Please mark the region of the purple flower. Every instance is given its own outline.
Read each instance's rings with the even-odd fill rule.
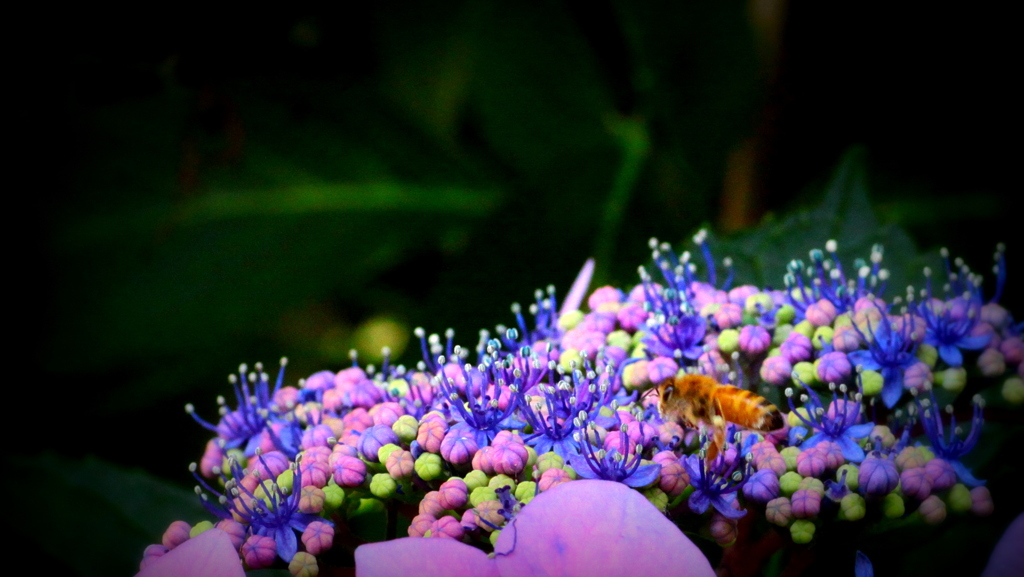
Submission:
[[[655,463],[642,465],[642,446],[638,444],[634,447],[628,440],[627,425],[621,425],[619,432],[621,437],[620,446],[627,447],[624,453],[614,449],[609,451],[595,449],[582,433],[577,432],[576,437],[580,447],[580,454],[571,455],[567,460],[578,476],[587,479],[598,479],[619,482],[635,488],[646,487],[658,478],[661,466]]]
[[[832,441],[839,445],[846,460],[859,463],[864,457],[864,451],[856,441],[867,436],[875,425],[871,422],[858,424],[861,414],[860,393],[856,393],[851,401],[845,384],[838,387],[830,384],[830,390],[837,394],[826,411],[817,393],[809,387],[805,387],[806,393],[801,395],[806,411],[797,411],[792,400],[793,394],[792,388],[787,388],[785,392],[792,412],[803,422],[806,427],[794,427],[791,431],[791,439],[810,429],[815,433],[804,440],[799,446],[804,450],[814,447],[824,441]]]
[[[681,459],[690,477],[690,483],[695,489],[688,501],[690,508],[698,514],[703,513],[711,506],[724,516],[735,520],[746,515],[746,510],[734,508],[733,504],[736,500],[736,493],[742,486],[746,476],[746,462],[741,458],[735,455],[730,460],[728,452],[719,455],[708,464],[700,454],[691,455]]]
[[[958,297],[946,303],[934,299],[930,299],[916,308],[916,312],[925,319],[926,329],[924,342],[937,348],[941,358],[951,367],[959,367],[964,363],[961,349],[974,350],[984,348],[991,339],[991,334],[973,334],[973,330],[979,324],[981,313],[981,300]]]
[[[162,555],[146,562],[136,577],[176,577],[184,575],[199,577],[243,577],[245,573],[237,552],[228,534],[213,527],[201,533]]]
[[[539,575],[577,576],[630,574],[714,576],[713,568],[699,550],[682,532],[639,493],[618,483],[582,480],[566,483],[538,495],[509,522],[498,537],[493,558],[476,548],[451,539],[428,539],[406,538],[360,546],[355,553],[358,576],[367,577],[413,574],[425,577],[442,576],[505,577]]]
[[[836,251],[837,243],[832,239],[826,242],[825,250],[830,254],[827,261],[822,250],[816,249],[810,251],[811,265],[807,265],[801,260],[794,260],[789,263],[784,279],[787,298],[790,304],[796,308],[800,316],[805,316],[810,305],[824,299],[832,304],[837,313],[842,313],[852,310],[857,300],[871,294],[883,294],[885,287],[885,281],[889,273],[880,267],[883,251],[881,245],[873,245],[870,259],[870,267],[861,258],[854,262],[858,280],[847,279]]]
[[[757,503],[765,503],[777,497],[780,491],[779,480],[774,471],[770,469],[762,469],[752,475],[743,486],[742,490],[745,497]]]
[[[880,498],[895,489],[899,482],[899,476],[895,463],[887,457],[875,451],[866,457],[860,465],[858,473],[858,482],[861,492],[867,495]]]
[[[883,377],[882,400],[888,408],[892,408],[902,395],[904,386],[903,377],[905,370],[918,361],[915,355],[917,345],[913,333],[923,327],[915,327],[913,322],[905,322],[897,329],[893,324],[885,310],[880,310],[881,314],[876,325],[872,328],[870,320],[866,323],[867,334],[857,328],[862,339],[869,344],[867,350],[856,350],[847,355],[853,365],[868,370],[879,371]]]
[[[930,398],[916,401],[921,423],[930,442],[935,456],[946,460],[953,468],[960,479],[967,485],[972,487],[983,485],[984,481],[975,478],[969,469],[959,460],[972,450],[979,438],[984,421],[982,413],[982,405],[980,397],[976,396],[974,400],[970,432],[962,438],[962,432],[958,426],[951,407],[946,407],[950,417],[949,427],[944,427],[942,413],[935,400],[934,393],[930,393]]]

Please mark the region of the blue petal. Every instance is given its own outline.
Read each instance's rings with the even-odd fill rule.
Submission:
[[[573,455],[568,458],[569,464],[579,477],[587,479],[601,479],[603,478],[594,471],[585,457],[581,455]]]
[[[873,566],[870,560],[864,553],[857,551],[855,565],[855,577],[874,577]]]
[[[967,486],[974,487],[984,485],[986,481],[977,479],[967,467],[958,460],[952,460],[950,462],[959,479]]]
[[[294,530],[288,526],[281,526],[276,529],[273,536],[277,546],[278,556],[286,562],[290,562],[297,551],[297,541]]]
[[[856,463],[861,461],[866,457],[864,450],[850,438],[845,436],[843,436],[835,440],[841,448],[843,456],[847,461]]]
[[[823,433],[817,433],[806,439],[800,444],[800,448],[804,450],[812,448],[823,441],[829,440],[827,436]]]
[[[848,359],[853,367],[860,366],[867,370],[878,370],[881,366],[874,358],[870,351],[864,350],[857,350],[847,354]]]
[[[854,425],[847,428],[844,434],[847,438],[856,439],[863,438],[870,434],[876,424],[873,423],[862,423],[864,424]]]
[[[806,435],[808,431],[805,427],[801,426],[797,426],[791,428],[788,434],[788,444],[791,446],[795,446],[799,444],[800,438]]]
[[[901,370],[894,368],[887,368],[882,371],[884,385],[883,386],[882,397],[883,401],[887,408],[893,408],[903,394],[903,374]]]
[[[963,361],[962,354],[959,349],[959,348],[953,345],[943,344],[938,347],[939,354],[943,361],[947,363],[951,367],[960,367]]]
[[[712,503],[717,511],[723,516],[732,519],[738,519],[746,515],[746,510],[733,508],[732,504],[736,499],[735,493],[727,493],[712,500]]]
[[[700,514],[705,512],[711,504],[711,500],[704,490],[696,490],[691,495],[688,501],[689,507],[696,513]]]
[[[962,338],[956,343],[959,348],[970,350],[976,350],[985,347],[990,342],[992,335],[990,334],[986,334],[984,335],[966,336]]]
[[[652,483],[658,477],[661,468],[659,464],[655,464],[642,465],[630,476],[621,481],[628,486],[635,488],[642,488]]]

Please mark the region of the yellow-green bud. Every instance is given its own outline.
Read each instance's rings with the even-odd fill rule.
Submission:
[[[466,474],[463,479],[467,486],[467,491],[472,492],[475,488],[488,486],[489,478],[483,471],[474,469]]]
[[[849,313],[845,313],[837,316],[833,322],[832,326],[835,329],[846,326],[853,326],[853,321]]]
[[[628,351],[632,344],[632,336],[624,330],[616,330],[610,333],[609,333],[606,339],[606,343],[610,346],[615,346]]]
[[[378,449],[378,458],[380,463],[382,464],[387,462],[387,460],[391,453],[401,448],[399,446],[392,443],[389,443],[382,446]]]
[[[191,539],[192,538],[214,527],[213,523],[207,520],[196,523],[197,524],[190,529],[189,535]]]
[[[802,361],[797,363],[793,366],[793,370],[799,379],[799,381],[809,386],[818,383],[817,372],[815,365],[810,362]],[[795,379],[793,383],[799,385],[799,384]]]
[[[487,486],[495,491],[504,486],[509,486],[514,493],[516,487],[516,482],[511,478],[503,474],[497,474],[489,480]]]
[[[407,396],[410,388],[408,382],[404,379],[393,379],[386,384],[386,390],[394,396],[401,397]]]
[[[798,489],[815,491],[821,495],[824,495],[824,484],[820,479],[813,477],[806,477],[801,479],[798,485]]]
[[[781,355],[781,351],[780,348],[776,347],[768,350],[767,357],[768,358]]]
[[[730,354],[738,349],[739,339],[739,331],[732,329],[725,329],[720,332],[717,341],[719,348],[722,353]]]
[[[946,499],[950,509],[957,513],[967,513],[971,508],[972,504],[972,500],[969,489],[963,483],[957,483],[950,489]]]
[[[417,438],[419,422],[411,415],[403,415],[392,425],[392,429],[398,437],[401,442],[408,444]]]
[[[1019,405],[1024,403],[1024,380],[1019,377],[1013,376],[1004,381],[1001,391],[1003,398],[1012,405]]]
[[[772,340],[772,345],[777,347],[784,343],[793,329],[793,325],[788,324],[777,325],[773,333]]]
[[[576,327],[583,319],[585,315],[581,310],[576,310],[563,313],[558,320],[558,327],[564,331],[572,330],[571,329]]]
[[[800,488],[800,484],[803,479],[799,473],[792,471],[788,471],[781,476],[779,480],[779,485],[783,496],[790,497]]]
[[[830,344],[832,343],[834,334],[834,328],[827,326],[822,326],[815,329],[813,336],[811,338],[812,344],[815,350],[821,350],[824,346],[823,342]]]
[[[784,460],[788,471],[793,472],[796,470],[797,464],[797,454],[798,456],[801,450],[797,447],[787,447],[778,452]]]
[[[431,481],[440,477],[443,472],[443,464],[441,456],[433,453],[423,453],[415,460],[414,469],[417,475],[425,481]]]
[[[324,502],[325,512],[332,513],[341,507],[344,502],[345,496],[344,490],[340,487],[333,483],[333,478],[331,483],[330,483],[323,488],[325,498]]]
[[[787,420],[790,427],[806,427],[805,423],[800,419],[801,415],[804,419],[811,420],[809,411],[805,406],[801,406],[787,414]]]
[[[903,516],[905,512],[905,504],[901,496],[894,491],[886,495],[882,501],[882,510],[885,517],[892,519],[898,518]]]
[[[578,350],[574,349],[567,349],[560,354],[558,364],[567,371],[571,371],[573,366],[578,367],[583,367],[583,360]]]
[[[537,483],[532,481],[525,481],[517,484],[514,493],[516,500],[523,504],[527,504],[536,496],[537,490]]]
[[[793,330],[806,336],[809,338],[813,337],[815,328],[813,324],[806,320],[805,320],[798,323],[794,326]]]
[[[354,516],[358,516],[366,514],[370,514],[375,515],[384,512],[385,506],[381,500],[374,498],[363,498],[359,500],[356,510],[350,514],[350,518]]]
[[[469,500],[472,506],[475,507],[486,501],[492,501],[497,500],[495,489],[485,486],[474,488],[470,493]]]
[[[395,480],[386,473],[379,473],[372,476],[370,484],[370,493],[381,499],[386,499],[391,497],[397,492],[398,484]]]
[[[542,474],[550,468],[561,468],[565,465],[563,458],[553,451],[550,451],[542,455],[538,456],[536,464],[538,471]],[[610,408],[606,407],[601,408],[602,413],[607,408],[610,413]],[[603,415],[607,417],[611,415]]]
[[[525,468],[528,471],[532,469],[536,462],[538,457],[537,453],[534,447],[526,444],[526,449],[528,456]]]
[[[771,295],[766,293],[754,293],[747,297],[744,303],[744,311],[751,315],[758,316],[762,315],[761,310],[767,312],[774,309],[774,301]],[[758,305],[760,305],[760,311]]]
[[[872,370],[862,370],[860,373],[860,377],[862,385],[863,393],[866,396],[875,396],[881,393],[884,383],[884,379],[880,372]]]
[[[294,472],[290,467],[278,475],[276,479],[276,483],[282,490],[289,491],[293,488],[294,478]]]
[[[934,368],[939,356],[937,349],[933,346],[922,342],[918,347],[916,354],[917,359],[923,362],[929,366],[929,368]]]
[[[840,466],[836,473],[836,479],[837,483],[842,477],[843,470],[847,471],[847,474],[845,484],[850,491],[856,491],[859,487],[858,474],[859,476],[859,467],[855,464],[849,463]]]
[[[967,376],[966,370],[962,367],[955,367],[944,370],[934,374],[936,382],[945,389],[952,392],[957,393],[963,390],[966,384]]]
[[[791,323],[795,319],[796,311],[792,305],[786,304],[782,304],[776,312],[775,318],[778,325]]]
[[[663,513],[667,512],[668,504],[668,495],[658,487],[654,486],[642,491],[643,495],[660,511]]]
[[[794,542],[798,544],[807,544],[812,540],[815,532],[815,524],[811,521],[804,519],[796,519],[790,527],[791,536]]]
[[[866,506],[865,499],[860,495],[856,493],[849,493],[841,499],[840,504],[839,517],[841,520],[856,521],[862,519],[866,512]]]
[[[488,538],[493,549],[496,545],[496,543],[501,532],[501,530],[495,530],[490,532]]]
[[[576,472],[569,464],[565,464],[562,468],[569,476],[570,480],[577,480],[578,476]]]

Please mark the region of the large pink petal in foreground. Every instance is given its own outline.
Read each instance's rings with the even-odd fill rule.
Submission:
[[[498,577],[498,572],[493,559],[489,559],[484,552],[461,542],[444,538],[403,538],[390,541],[366,544],[358,547],[355,552],[356,577],[387,577],[403,575],[413,575],[420,577]]]
[[[994,548],[989,561],[981,577],[1012,577],[1024,574],[1024,548],[1020,545],[1024,544],[1024,513],[1022,513],[1010,524]]]
[[[179,545],[154,561],[136,575],[136,577],[179,577],[183,576],[198,577],[244,577],[244,571],[237,550],[233,547],[229,534],[219,529],[211,528]]]
[[[495,547],[497,565],[502,577],[517,575],[563,577],[601,575],[638,575],[714,577],[714,571],[700,550],[671,522],[638,492],[622,484],[603,480],[578,480],[559,485],[535,497],[500,534]]]

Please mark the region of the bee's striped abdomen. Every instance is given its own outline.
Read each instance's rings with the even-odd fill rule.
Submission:
[[[782,415],[776,406],[763,397],[749,391],[732,386],[724,385],[715,389],[715,396],[722,410],[722,416],[725,420],[742,426],[761,431],[772,431],[783,427],[784,423]]]

